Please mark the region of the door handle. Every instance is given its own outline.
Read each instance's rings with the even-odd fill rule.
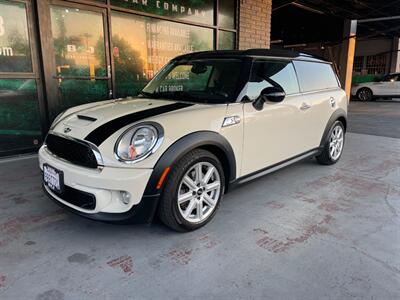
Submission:
[[[299,108],[302,110],[306,110],[312,107],[310,106],[312,105],[310,105],[306,103],[302,103],[301,107]]]
[[[330,97],[330,99],[329,100],[332,107],[335,107],[336,103],[336,101],[334,97]]]

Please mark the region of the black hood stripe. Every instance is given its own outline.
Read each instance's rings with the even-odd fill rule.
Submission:
[[[85,137],[85,140],[99,146],[109,137],[114,133],[120,129],[128,125],[150,117],[181,109],[194,105],[195,104],[183,103],[176,103],[167,105],[153,108],[129,114],[112,120],[100,126],[94,130]]]

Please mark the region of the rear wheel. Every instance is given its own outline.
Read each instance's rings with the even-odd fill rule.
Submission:
[[[183,232],[197,229],[208,223],[214,216],[218,207],[224,191],[225,183],[225,179],[222,166],[217,157],[208,151],[200,149],[195,149],[182,158],[178,163],[174,165],[166,183],[163,193],[158,211],[158,215],[163,223],[174,230]]]
[[[361,101],[372,101],[373,99],[373,93],[371,89],[367,88],[361,88],[357,93],[357,98]]]
[[[328,135],[328,138],[323,147],[321,154],[316,157],[318,163],[325,165],[331,165],[336,163],[340,158],[342,154],[345,140],[345,130],[343,125],[341,121],[336,121],[333,125]]]

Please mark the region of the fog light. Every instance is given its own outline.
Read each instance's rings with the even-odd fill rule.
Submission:
[[[123,204],[128,205],[130,203],[130,199],[131,197],[130,193],[123,191],[121,191],[121,200]]]

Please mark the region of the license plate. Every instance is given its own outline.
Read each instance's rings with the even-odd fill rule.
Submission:
[[[44,163],[43,168],[43,179],[44,183],[48,188],[57,193],[60,194],[63,192],[64,188],[64,179],[63,172],[52,167]]]

